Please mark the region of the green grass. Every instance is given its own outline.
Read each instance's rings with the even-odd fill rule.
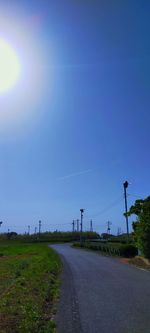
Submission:
[[[61,264],[58,256],[52,249],[48,248],[48,244],[43,244],[39,243],[33,244],[23,243],[16,241],[6,241],[0,243],[0,333],[7,333],[11,332],[20,333],[28,333],[33,332],[44,333],[48,332],[50,333],[55,331],[55,325],[53,319],[55,302],[58,296],[59,290],[59,275]]]

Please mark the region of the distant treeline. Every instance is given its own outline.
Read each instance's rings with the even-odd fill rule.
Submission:
[[[79,232],[67,232],[55,231],[53,232],[44,232],[28,235],[30,234],[18,234],[15,232],[6,233],[0,234],[0,238],[7,239],[12,239],[25,241],[32,242],[40,242],[38,241],[45,242],[68,242],[79,241],[81,237],[82,236],[82,240],[98,239],[100,237],[98,233],[94,232],[88,232],[90,231],[84,232],[83,231],[81,236],[81,233]]]

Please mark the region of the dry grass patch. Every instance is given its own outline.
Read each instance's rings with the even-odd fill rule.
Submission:
[[[136,266],[137,267],[150,270],[150,261],[147,259],[140,256],[137,256],[133,258],[121,258],[120,261],[125,264],[131,264]]]

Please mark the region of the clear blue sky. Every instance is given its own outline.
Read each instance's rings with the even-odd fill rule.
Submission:
[[[150,136],[150,1],[134,0],[112,1],[86,0],[44,0],[16,1],[0,0],[0,29],[2,36],[13,43],[22,61],[22,76],[18,85],[11,91],[0,96],[0,218],[3,222],[1,232],[8,229],[20,232],[27,231],[27,226],[31,225],[31,233],[42,220],[42,230],[72,230],[71,221],[80,217],[80,208],[85,208],[84,229],[89,229],[89,219],[93,218],[94,229],[100,232],[106,231],[106,221],[112,221],[112,232],[116,233],[119,226],[125,232],[123,189],[122,183],[127,179],[131,184],[128,190],[129,195],[128,200],[130,205],[139,197],[149,196],[150,182],[150,156],[149,152]]]

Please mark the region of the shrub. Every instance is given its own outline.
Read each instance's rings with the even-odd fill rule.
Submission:
[[[119,249],[120,253],[121,256],[128,257],[133,257],[137,255],[138,254],[138,250],[134,245],[126,244],[122,244]]]
[[[134,245],[128,244],[111,243],[103,244],[90,244],[90,242],[86,242],[81,244],[79,243],[72,244],[76,247],[78,247],[87,248],[92,250],[97,251],[97,250],[110,255],[116,255],[126,257],[133,257],[137,255],[138,254],[138,250],[137,249]]]
[[[137,219],[134,223],[133,221],[133,226],[135,241],[138,247],[146,258],[150,259],[150,196],[142,200],[143,199],[138,200],[137,199],[132,207],[131,205],[129,212],[126,214],[129,216],[133,214],[137,216]]]

